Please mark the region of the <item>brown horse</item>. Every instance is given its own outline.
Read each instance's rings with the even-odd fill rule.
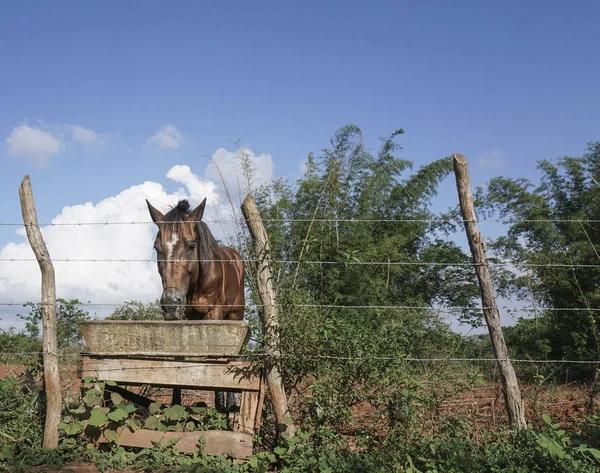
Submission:
[[[146,200],[152,220],[160,227],[153,247],[156,248],[158,269],[162,282],[161,309],[165,320],[180,320],[184,319],[203,320],[242,320],[244,315],[245,301],[244,287],[245,265],[239,253],[232,248],[219,245],[205,223],[201,221],[206,203],[205,198],[200,205],[191,211],[187,200],[182,200],[164,216]],[[217,392],[216,402],[217,408],[223,408],[223,392]],[[236,402],[232,392],[227,394],[227,408]],[[180,389],[174,390],[173,402],[180,401]]]
[[[205,198],[200,205],[191,211],[187,200],[182,200],[164,216],[147,201],[152,220],[158,225],[159,229],[154,246],[157,253],[158,270],[162,280],[163,290],[161,298],[161,309],[166,320],[181,320],[185,318],[199,320],[242,320],[245,306],[244,281],[245,265],[239,253],[231,248],[219,245],[205,223],[201,221],[206,203]]]

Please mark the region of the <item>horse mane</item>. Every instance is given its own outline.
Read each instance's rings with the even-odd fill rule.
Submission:
[[[217,250],[219,247],[218,243],[205,223],[199,220],[196,224],[196,239],[200,269],[202,275],[206,275],[210,269],[211,259],[213,250]],[[178,204],[165,214],[161,222],[165,224],[167,231],[173,232],[179,231],[181,223],[186,223],[186,219],[191,211],[190,205],[186,198],[178,202]]]

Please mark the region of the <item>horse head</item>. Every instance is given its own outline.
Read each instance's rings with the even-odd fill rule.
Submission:
[[[159,228],[154,245],[157,256],[158,270],[162,280],[163,292],[160,300],[163,317],[167,320],[181,320],[185,318],[187,310],[188,293],[193,292],[202,271],[203,260],[210,258],[211,246],[216,245],[215,239],[200,238],[199,230],[203,214],[206,202],[205,198],[195,209],[191,210],[188,200],[182,200],[165,215],[155,208],[146,200],[152,220]]]

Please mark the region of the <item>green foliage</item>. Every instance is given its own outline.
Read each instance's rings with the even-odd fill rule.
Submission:
[[[115,309],[112,314],[107,317],[107,320],[164,320],[160,307],[158,299],[157,301],[147,303],[143,303],[138,301],[127,301],[122,305]]]
[[[448,223],[430,223],[434,219],[444,220],[456,211],[438,215],[431,210],[431,200],[436,194],[438,185],[452,170],[451,161],[446,157],[411,172],[412,163],[396,156],[401,148],[395,141],[404,133],[398,130],[382,140],[378,154],[371,154],[364,146],[360,128],[350,125],[338,130],[320,157],[309,155],[303,177],[293,186],[279,179],[262,188],[256,198],[268,232],[275,260],[300,262],[276,264],[279,316],[279,332],[284,382],[290,391],[311,393],[302,399],[299,416],[304,426],[324,432],[341,428],[350,421],[353,406],[366,402],[386,412],[390,411],[389,401],[411,384],[410,378],[418,369],[405,358],[435,358],[455,355],[460,348],[460,337],[453,333],[434,307],[444,307],[465,320],[478,319],[474,311],[457,307],[476,307],[478,292],[473,268],[467,265],[440,267],[439,262],[458,263],[470,262],[470,258],[456,245],[440,238],[455,227]],[[260,331],[255,334],[261,350],[270,342]],[[354,306],[374,306],[370,310]],[[392,306],[418,307],[412,309]]]
[[[23,363],[28,364],[35,363],[39,358],[39,354],[41,351],[41,341],[38,339],[34,339],[24,332],[18,332],[12,327],[7,330],[0,330],[0,358],[7,363]]]
[[[595,439],[579,435],[573,436],[568,434],[566,430],[562,429],[560,423],[553,423],[549,415],[545,414],[542,416],[546,427],[546,432],[537,434],[537,442],[547,453],[551,457],[565,467],[575,468],[575,471],[580,471],[584,467],[586,463],[595,463],[600,465],[600,449],[589,445],[586,441],[589,439],[597,445],[600,438]]]
[[[41,448],[43,434],[42,419],[42,409],[40,405],[40,391],[26,379],[27,374],[19,378],[11,377],[0,378],[0,460],[9,460],[20,454],[25,448]]]
[[[101,433],[111,444],[118,444],[118,429],[127,428],[133,431],[141,428],[165,432],[170,431],[179,432],[218,429],[223,430],[227,429],[227,417],[214,409],[210,409],[201,404],[189,407],[177,405],[165,407],[159,402],[155,402],[150,405],[147,413],[126,402],[122,396],[116,392],[111,391],[110,387],[116,384],[111,381],[99,381],[87,376],[83,381],[82,405],[75,404],[67,407],[59,426],[62,435],[62,443],[69,446],[73,446],[83,441],[82,431],[87,442],[97,443]]]
[[[339,129],[332,140],[332,148],[325,150],[320,159],[310,155],[304,175],[294,187],[278,180],[263,188],[256,196],[264,219],[276,219],[266,224],[275,258],[281,260],[300,260],[300,265],[285,265],[278,269],[280,287],[302,288],[317,303],[343,305],[382,305],[390,302],[423,305],[469,305],[477,294],[472,267],[450,267],[432,270],[424,266],[392,264],[399,262],[464,262],[470,260],[456,245],[436,239],[435,234],[444,234],[454,228],[449,224],[433,224],[424,220],[443,217],[430,211],[430,201],[437,191],[437,185],[451,170],[451,161],[445,158],[422,167],[415,173],[405,178],[404,174],[413,164],[393,155],[401,149],[394,139],[404,132],[399,130],[383,140],[379,153],[375,157],[364,148],[361,131],[353,125]],[[282,225],[280,218],[290,222]],[[316,264],[319,260],[332,263]],[[374,265],[362,262],[381,262]],[[397,310],[389,315],[399,315]]]
[[[58,348],[61,350],[71,348],[81,348],[84,346],[80,330],[77,324],[82,321],[90,319],[89,313],[80,308],[81,302],[77,299],[66,300],[58,297],[56,305],[57,327],[57,334]],[[38,351],[41,351],[41,329],[43,305],[40,303],[27,302],[23,307],[31,307],[31,311],[28,315],[17,314],[18,317],[25,321],[25,333],[31,340],[36,342],[39,346]]]
[[[600,245],[600,234],[591,220],[597,220],[600,210],[600,187],[596,180],[600,171],[600,143],[591,143],[581,158],[567,157],[558,159],[555,164],[547,160],[539,161],[538,168],[541,173],[540,184],[536,186],[530,180],[496,177],[490,182],[486,193],[478,191],[483,216],[496,215],[503,219],[512,219],[507,235],[494,240],[492,247],[497,255],[512,262],[518,270],[513,273],[507,272],[499,286],[504,295],[534,303],[539,308],[535,322],[522,320],[513,331],[513,352],[520,357],[545,357],[556,359],[597,360],[600,355],[600,339],[598,331],[600,313],[586,309],[598,307],[600,300],[598,288],[599,272],[593,267],[598,265],[600,257],[596,248]],[[593,367],[581,365],[580,376],[593,376]],[[525,269],[524,264],[536,266]],[[545,266],[549,264],[565,266]]]

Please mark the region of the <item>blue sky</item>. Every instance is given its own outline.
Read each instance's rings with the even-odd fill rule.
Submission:
[[[600,3],[592,1],[420,2],[379,1],[275,2],[127,2],[23,1],[3,3],[0,18],[0,163],[0,222],[20,222],[18,188],[24,173],[31,175],[40,221],[49,221],[69,206],[100,201],[146,181],[160,183],[170,195],[180,186],[165,176],[176,165],[189,165],[191,173],[205,179],[208,160],[220,147],[235,151],[232,140],[240,139],[257,155],[270,155],[275,173],[297,178],[301,162],[311,150],[318,153],[338,127],[351,123],[361,126],[369,145],[377,148],[377,137],[403,127],[403,156],[419,165],[459,151],[469,159],[474,185],[482,185],[495,174],[536,178],[536,159],[581,154],[588,141],[600,140],[600,73],[598,20]],[[0,227],[0,247],[18,239],[12,227]],[[147,141],[168,124],[177,131],[165,141]],[[442,187],[442,199],[455,199],[454,183],[449,179]],[[52,136],[36,134],[42,143],[32,148],[30,135],[15,132],[37,130]]]

